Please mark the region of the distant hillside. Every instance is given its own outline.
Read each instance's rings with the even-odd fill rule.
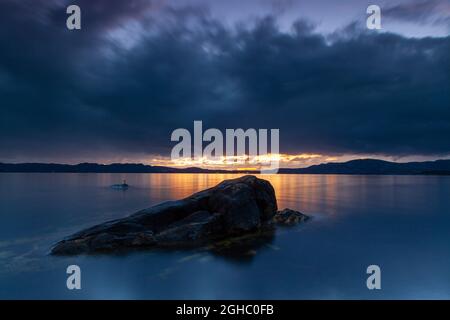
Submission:
[[[371,175],[375,174],[382,175],[450,175],[450,160],[441,160],[422,162],[417,162],[399,163],[373,159],[363,159],[359,160],[354,160],[342,163],[328,163],[302,168],[290,169],[292,168],[281,168],[278,173],[287,174],[366,174]],[[195,167],[182,169],[169,167],[138,164],[111,164],[107,165],[92,163],[83,163],[75,165],[59,164],[26,163],[18,164],[10,164],[0,163],[0,172],[40,172],[44,173],[49,172],[72,173],[254,173],[259,173],[255,171],[219,170],[204,169]]]
[[[396,174],[400,175],[405,174],[433,174],[446,175],[450,174],[450,160],[441,160],[421,162],[417,162],[399,163],[373,159],[361,159],[359,160],[354,160],[342,163],[329,163],[311,166],[306,168],[292,169],[280,169],[279,173],[304,174],[377,174],[381,175],[386,174]]]
[[[182,169],[160,166],[155,166],[139,164],[111,164],[107,165],[92,163],[83,163],[75,165],[61,164],[26,163],[16,164],[10,164],[0,163],[0,172],[27,172],[46,173],[50,172],[69,173],[226,173],[229,171],[221,170],[209,170],[195,167]]]

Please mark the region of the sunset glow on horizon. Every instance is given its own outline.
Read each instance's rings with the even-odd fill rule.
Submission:
[[[216,158],[202,157],[198,158],[188,157],[173,160],[169,158],[156,158],[152,159],[151,164],[153,165],[175,167],[179,168],[196,167],[211,169],[233,169],[245,171],[246,170],[258,170],[263,166],[271,163],[272,162],[279,162],[280,166],[291,166],[295,164],[299,165],[304,164],[315,164],[319,158],[322,162],[326,157],[319,154],[307,154],[309,153],[291,155],[289,154],[270,154],[251,156],[247,155],[237,156],[221,156]]]
[[[206,157],[198,158],[185,158],[173,160],[170,157],[158,156],[153,157],[150,161],[146,160],[141,161],[142,163],[155,166],[161,166],[179,168],[199,167],[200,168],[218,170],[232,170],[243,171],[260,170],[262,166],[266,166],[272,161],[279,161],[279,168],[303,168],[324,163],[339,162],[345,162],[360,159],[375,159],[398,162],[409,162],[435,160],[431,157],[423,157],[419,156],[409,157],[393,157],[380,155],[364,154],[332,155],[313,153],[290,154],[282,153],[280,154],[270,154],[253,157],[251,160],[248,155],[242,156],[222,156],[217,159],[211,159]],[[121,159],[116,162],[131,162],[127,159]],[[107,163],[112,163],[115,161],[107,161]]]

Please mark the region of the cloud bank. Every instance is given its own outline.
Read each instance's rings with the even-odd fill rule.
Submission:
[[[128,159],[140,159],[157,155],[170,155],[170,133],[177,128],[192,128],[193,120],[202,120],[205,127],[226,128],[280,128],[280,147],[282,153],[297,154],[301,153],[334,155],[361,154],[400,156],[423,155],[446,155],[450,153],[450,37],[410,39],[396,34],[369,31],[352,24],[328,37],[315,31],[314,25],[300,19],[293,24],[290,32],[282,31],[275,16],[267,16],[230,27],[213,18],[201,7],[170,8],[157,1],[76,1],[83,9],[82,31],[70,31],[65,28],[65,1],[19,1],[5,0],[0,3],[0,20],[5,27],[0,30],[0,160],[26,161],[30,159],[96,159],[120,155]]]

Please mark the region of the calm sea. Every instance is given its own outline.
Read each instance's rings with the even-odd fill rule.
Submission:
[[[238,256],[219,254],[201,250],[163,252],[159,251],[143,251],[126,254],[68,257],[53,257],[48,255],[49,246],[63,237],[88,226],[124,216],[163,201],[184,197],[237,175],[153,174],[0,174],[0,298],[77,299],[332,299],[383,299],[450,298],[450,177],[414,176],[279,175],[265,176],[275,187],[280,208],[287,207],[302,211],[314,218],[299,227],[278,229],[274,237]],[[72,263],[81,267],[81,290],[70,291],[66,287],[66,267]],[[374,264],[381,267],[381,290],[368,290],[366,286],[367,267]],[[124,178],[131,187],[126,191],[110,189],[110,184],[121,183]]]

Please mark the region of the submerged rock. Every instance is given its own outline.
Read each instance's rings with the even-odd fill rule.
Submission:
[[[123,180],[122,184],[115,184],[110,187],[113,189],[122,190],[126,190],[130,187],[129,186],[126,182],[127,181]]]
[[[138,212],[125,218],[107,222],[79,232],[57,243],[51,250],[51,254],[68,255],[84,253],[105,252],[130,248],[197,246],[208,243],[213,243],[231,237],[258,232],[272,223],[277,211],[277,203],[273,187],[268,181],[251,176],[244,176],[236,179],[226,180],[214,187],[194,194],[182,200],[166,202]]]
[[[277,212],[273,218],[273,221],[278,224],[291,226],[305,221],[309,219],[309,216],[306,215],[300,212],[286,208],[282,210]]]

